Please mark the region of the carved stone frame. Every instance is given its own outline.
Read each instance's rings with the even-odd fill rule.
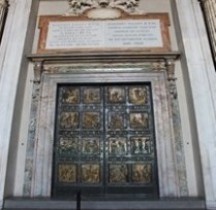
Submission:
[[[26,173],[24,191],[24,196],[39,197],[51,197],[53,144],[54,140],[55,111],[56,95],[57,85],[61,83],[83,84],[86,82],[90,83],[133,82],[150,82],[152,87],[156,141],[159,184],[159,198],[172,197],[186,197],[188,193],[186,177],[186,173],[181,135],[181,128],[179,114],[178,108],[175,101],[177,98],[174,81],[172,63],[166,63],[160,63],[124,64],[102,65],[104,64],[90,65],[77,65],[41,66],[40,63],[35,65],[35,72],[41,72],[37,76],[41,74],[41,81],[36,77],[33,99],[32,107],[31,124],[29,132],[28,154],[26,161]]]

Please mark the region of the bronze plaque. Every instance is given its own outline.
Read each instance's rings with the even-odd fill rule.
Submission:
[[[100,148],[99,139],[95,138],[88,138],[86,139],[82,139],[82,153],[85,155],[98,155],[100,151]]]
[[[150,144],[150,137],[142,137],[142,136],[140,137],[134,136],[130,138],[131,148],[131,153],[136,155],[137,154],[150,154],[151,150],[150,149],[151,145]]]
[[[108,90],[108,103],[121,103],[125,102],[125,89],[121,87],[109,87]]]
[[[129,102],[135,105],[143,105],[147,103],[148,101],[148,95],[147,91],[145,87],[130,87],[129,90]]]
[[[136,129],[144,128],[148,128],[149,124],[149,117],[148,113],[130,113],[129,118],[130,122],[128,123],[130,123],[130,127]]]
[[[59,182],[71,183],[75,183],[76,181],[76,165],[62,164],[60,164],[58,170],[58,176]]]
[[[100,113],[98,112],[84,112],[83,115],[83,128],[87,129],[91,129],[100,128]]]
[[[83,92],[84,96],[84,103],[87,104],[94,104],[101,103],[101,101],[100,88],[96,88],[88,87],[90,88],[85,88]]]
[[[86,164],[81,166],[83,167],[81,168],[82,172],[82,183],[92,184],[99,183],[100,181],[100,165],[96,164]]]
[[[110,138],[109,141],[109,153],[110,155],[119,156],[126,154],[127,150],[126,139],[124,138]]]
[[[151,164],[134,164],[132,167],[132,178],[133,182],[148,184],[151,183],[152,179],[152,168]]]
[[[59,143],[60,141],[60,145],[59,146],[62,151],[66,151],[70,150],[69,151],[74,153],[78,151],[78,139],[75,139],[63,138],[64,137],[60,138]]]
[[[128,169],[127,165],[109,165],[109,182],[112,183],[119,183],[117,184],[127,183],[128,181]]]
[[[66,88],[68,89],[64,89],[63,92],[62,102],[65,103],[72,104],[76,104],[80,102],[80,93],[78,88]]]
[[[66,129],[73,128],[77,128],[79,125],[79,113],[77,112],[62,112],[60,116],[60,124],[61,128]]]
[[[110,112],[109,115],[109,128],[115,130],[122,130],[125,126],[125,118],[123,113],[115,112]]]

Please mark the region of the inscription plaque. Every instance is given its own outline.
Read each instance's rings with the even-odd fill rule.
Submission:
[[[159,51],[170,51],[169,24],[168,14],[161,13],[161,14],[138,15],[121,18],[116,20],[90,20],[84,17],[70,17],[48,16],[41,16],[39,26],[40,30],[41,30],[39,42],[38,53],[78,51],[113,51],[130,50]]]
[[[126,48],[130,47],[135,48],[158,47],[162,47],[163,46],[161,30],[160,29],[160,20],[127,20],[105,21],[88,21],[66,22],[52,22],[49,24],[47,40],[46,45],[46,49],[60,49],[93,48],[120,48],[124,47]]]

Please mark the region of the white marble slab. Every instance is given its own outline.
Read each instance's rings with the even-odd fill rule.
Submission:
[[[48,33],[46,43],[46,50],[59,49],[69,49],[98,48],[142,48],[159,47],[163,47],[162,35],[160,21],[159,19],[150,19],[148,20],[117,20],[111,21],[109,20],[103,21],[54,21],[49,23],[48,29]]]

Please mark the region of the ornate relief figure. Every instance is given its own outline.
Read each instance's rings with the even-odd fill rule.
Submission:
[[[147,103],[147,90],[145,88],[139,87],[132,87],[134,88],[130,88],[129,91],[129,102],[136,105],[143,105]]]
[[[133,169],[132,177],[133,181],[139,183],[146,183],[146,184],[151,182],[152,176],[152,168],[151,164],[135,164],[134,166],[133,164],[132,171]]]
[[[60,145],[60,150],[63,151],[69,151],[73,153],[77,153],[77,139],[73,139],[65,138],[61,137],[63,138],[60,138],[59,143],[60,143],[59,147]]]
[[[96,112],[85,112],[83,115],[83,127],[87,129],[98,128],[100,127],[100,113]]]
[[[109,141],[109,151],[110,155],[117,156],[125,155],[126,153],[127,147],[126,143],[126,139],[124,138],[110,138]]]
[[[82,151],[84,155],[98,155],[99,151],[99,139],[95,138],[91,138],[87,139],[83,139]]]
[[[98,88],[85,88],[83,93],[84,95],[84,102],[85,104],[89,104],[94,103],[92,104],[100,103],[101,98],[100,93],[100,89]]]
[[[68,88],[64,90],[63,91],[63,95],[62,99],[63,103],[67,103],[74,104],[79,103],[80,98],[79,93],[79,89],[77,88]]]
[[[108,89],[108,102],[111,103],[121,103],[125,101],[125,92],[124,88],[118,87],[111,87],[109,88]]]
[[[69,5],[69,9],[66,14],[67,15],[71,15],[71,16],[75,15],[79,15],[82,14],[88,10],[92,9],[96,9],[103,8],[112,9],[116,8],[128,13],[140,13],[137,8],[140,0],[68,0]]]
[[[109,182],[112,183],[125,183],[127,182],[128,170],[126,165],[110,165],[110,171]]]
[[[63,112],[60,117],[60,122],[61,128],[66,129],[70,128],[74,128],[78,127],[79,123],[79,116],[78,112]]]
[[[100,179],[100,166],[96,164],[84,164],[86,165],[82,165],[82,182],[85,183],[99,183]]]
[[[59,182],[64,182],[71,183],[76,182],[76,166],[74,165],[65,164],[61,164],[60,166],[59,164]]]
[[[149,120],[149,118],[148,113],[130,113],[130,127],[133,128],[148,128]]]
[[[110,113],[109,114],[109,127],[113,130],[120,130],[124,128],[124,114],[123,114],[116,112],[112,112]]]
[[[132,154],[146,154],[150,153],[150,138],[148,137],[131,137],[131,150]]]

